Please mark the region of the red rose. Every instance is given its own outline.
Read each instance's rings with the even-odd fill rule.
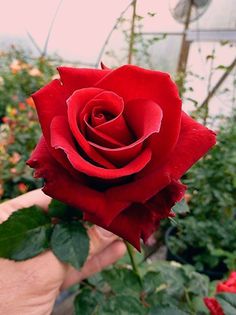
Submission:
[[[232,272],[231,273],[227,280],[223,281],[218,283],[216,289],[217,293],[222,292],[235,293],[236,295],[236,271]]]
[[[227,280],[219,282],[218,283],[216,287],[216,293],[225,292],[231,293],[235,293],[236,295],[236,272],[234,271],[233,273],[232,271]],[[204,301],[211,313],[211,315],[224,315],[224,313],[219,302],[213,297],[214,298],[204,298]]]
[[[223,309],[222,310],[221,306],[218,301],[214,298],[204,298],[205,305],[206,305],[210,312],[210,315],[225,315]]]
[[[61,79],[53,81],[33,95],[43,133],[42,137],[27,164],[36,169],[35,176],[45,178],[45,184],[43,191],[50,196],[76,207],[84,212],[84,219],[100,225],[124,238],[139,248],[140,237],[146,240],[158,225],[160,220],[170,215],[172,206],[183,197],[186,187],[179,182],[180,177],[216,143],[214,133],[198,123],[181,111],[181,103],[176,86],[171,80],[168,74],[156,71],[146,70],[135,66],[127,65],[113,70],[79,69],[60,67],[59,71]]]

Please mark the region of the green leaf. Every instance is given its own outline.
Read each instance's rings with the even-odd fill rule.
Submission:
[[[176,203],[174,207],[171,209],[177,214],[184,214],[189,212],[189,207],[185,200],[183,198],[180,202]]]
[[[160,290],[164,290],[167,288],[167,284],[162,282],[164,281],[163,280],[161,276],[160,272],[150,271],[146,273],[143,279],[143,286],[146,293],[150,293],[154,292],[158,289]]]
[[[53,199],[49,205],[49,207],[48,214],[52,217],[54,217],[66,220],[75,217],[79,219],[82,219],[83,215],[82,212],[77,209],[66,204],[60,201]]]
[[[120,295],[112,295],[103,293],[96,290],[92,290],[85,287],[77,296],[74,302],[75,309],[76,315],[110,315],[108,314],[117,315],[147,315],[147,309],[142,304],[139,299],[132,296],[122,294]]]
[[[76,315],[93,315],[97,314],[99,307],[104,299],[104,295],[96,290],[91,290],[87,288],[85,288],[77,295],[74,301],[74,303],[75,311]]]
[[[216,298],[218,302],[219,302],[225,314],[226,315],[235,315],[236,313],[236,294],[234,293],[220,293],[216,295]]]
[[[51,239],[51,248],[55,255],[62,261],[70,264],[78,269],[82,267],[88,255],[89,249],[89,240],[86,229],[84,227],[79,221],[73,221],[66,223],[61,223],[56,225],[53,231]]]
[[[50,219],[47,215],[43,210],[35,206],[30,207],[22,209],[12,214],[9,219],[0,225],[0,257],[6,258],[18,261],[26,260],[35,256],[46,250],[49,246],[49,242],[51,231],[51,223]]]
[[[181,310],[174,307],[168,307],[156,306],[149,311],[148,315],[189,315],[189,314]]]
[[[104,270],[102,273],[103,278],[109,285],[113,291],[120,294],[125,292],[132,295],[137,293],[139,294],[141,290],[140,280],[137,274],[132,270],[127,269],[123,268],[113,268],[109,270]]]
[[[102,309],[99,313],[99,315],[110,315],[108,314],[117,315],[143,315],[147,313],[147,309],[141,304],[140,300],[132,296],[126,295],[117,295],[111,297],[102,305]]]

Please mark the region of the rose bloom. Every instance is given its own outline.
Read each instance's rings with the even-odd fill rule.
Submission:
[[[171,210],[174,204],[182,199],[186,188],[179,180],[184,173],[215,144],[215,134],[191,118],[181,110],[181,103],[176,86],[167,73],[143,69],[129,64],[113,70],[107,69],[80,69],[65,67],[59,67],[60,80],[54,80],[33,95],[43,135],[28,162],[30,166],[36,169],[35,176],[44,178],[45,182],[43,190],[47,195],[73,206],[84,212],[84,219],[101,226],[111,231],[127,240],[139,249],[141,237],[144,241],[157,229],[161,219],[172,215]]]
[[[227,280],[219,282],[216,287],[216,293],[224,292],[227,293],[235,293],[236,295],[236,271],[232,272],[231,273]],[[211,315],[224,315],[224,313],[218,301],[214,298],[204,298],[204,301],[209,310]]]
[[[221,292],[225,292],[234,293],[236,294],[236,271],[232,272],[231,273],[227,280],[223,281],[224,282],[219,282],[216,289],[217,293]]]

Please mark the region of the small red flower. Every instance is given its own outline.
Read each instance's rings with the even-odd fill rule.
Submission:
[[[204,298],[205,305],[207,306],[209,310],[211,315],[225,315],[220,305],[216,299],[214,298]]]
[[[219,282],[216,289],[217,293],[221,292],[225,292],[234,293],[236,294],[236,271],[232,272],[231,273],[227,280],[223,281],[224,282]]]
[[[28,190],[28,188],[26,184],[22,182],[21,182],[17,185],[19,190],[21,193],[26,193]]]
[[[231,273],[227,280],[219,282],[218,283],[216,289],[216,293],[225,292],[231,293],[235,293],[236,294],[236,271],[232,272]],[[211,313],[211,315],[224,315],[224,313],[218,301],[213,297],[214,298],[204,298],[205,305],[207,306]]]
[[[19,102],[18,106],[21,111],[22,111],[26,110],[26,106],[23,102]]]

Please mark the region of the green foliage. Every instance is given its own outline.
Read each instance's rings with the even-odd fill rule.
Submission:
[[[25,260],[33,257],[50,248],[58,258],[58,259],[71,265],[78,269],[81,268],[87,258],[89,250],[89,238],[87,234],[87,231],[83,225],[79,220],[80,213],[78,212],[78,216],[70,216],[70,223],[68,220],[68,216],[61,217],[61,210],[69,207],[57,201],[53,201],[50,205],[50,212],[53,213],[53,218],[42,209],[35,206],[28,208],[22,209],[13,213],[8,220],[0,224],[0,257],[6,258],[18,261]]]
[[[219,293],[215,295],[217,300],[220,304],[223,310],[225,315],[235,315],[236,313],[236,294],[234,293]]]
[[[208,294],[209,281],[207,277],[195,272],[193,268],[189,266],[183,266],[182,265],[159,261],[158,263],[147,264],[143,263],[142,287],[136,274],[125,265],[118,265],[105,271],[89,279],[81,285],[79,293],[75,300],[76,315],[82,314],[85,315],[115,314],[119,315],[134,314],[150,315],[155,314],[171,314],[186,315],[207,314],[207,310],[203,303],[202,298]]]
[[[175,214],[185,214],[189,212],[189,207],[185,200],[186,199],[182,199],[180,202],[176,203],[174,207],[171,209],[173,210]]]
[[[65,221],[70,220],[75,217],[81,220],[82,220],[83,216],[82,212],[77,209],[70,206],[57,200],[53,199],[49,205],[48,209],[48,213],[50,217],[55,218],[59,218]]]
[[[31,206],[33,207],[23,209],[12,214],[9,219],[0,225],[0,257],[12,259],[18,261],[25,260],[33,257],[39,254],[45,250],[49,247],[49,243],[51,231],[51,222],[48,216],[40,209],[35,206]]]
[[[172,252],[181,256],[191,263],[193,263],[198,270],[209,269],[218,269],[225,264],[230,271],[236,268],[236,223],[235,219],[236,213],[236,201],[235,197],[236,193],[235,177],[236,171],[236,116],[234,111],[231,117],[224,119],[217,136],[218,142],[216,146],[211,150],[209,154],[194,166],[192,168],[184,178],[184,183],[188,185],[188,191],[191,195],[189,206],[191,212],[187,217],[180,216],[176,219],[177,223],[177,235],[171,237],[168,243]]]
[[[35,180],[32,175],[32,171],[25,163],[37,143],[40,136],[41,132],[37,116],[32,99],[30,95],[51,80],[55,72],[54,62],[51,61],[50,57],[46,58],[35,58],[27,51],[13,47],[8,51],[0,52],[0,146],[0,199],[6,199],[14,197],[29,190],[42,186],[41,180]]]
[[[2,79],[2,83],[0,87],[0,92],[1,96],[0,101],[0,117],[5,116],[6,112],[6,106],[12,106],[17,107],[19,102],[24,102],[24,100],[50,80],[55,73],[55,69],[54,64],[50,61],[50,57],[46,58],[34,58],[30,51],[24,50],[18,47],[13,46],[7,51],[2,51],[0,55],[0,75]]]
[[[79,221],[70,221],[72,222],[60,223],[54,227],[51,239],[51,248],[53,252],[57,257],[60,260],[73,266],[78,269],[81,268],[87,258],[89,250],[89,240],[86,229],[84,227]]]
[[[188,315],[189,313],[184,312],[180,310],[175,309],[177,308],[167,307],[163,307],[157,306],[150,310],[151,311],[147,314],[150,315],[174,315],[172,314],[179,315]]]

